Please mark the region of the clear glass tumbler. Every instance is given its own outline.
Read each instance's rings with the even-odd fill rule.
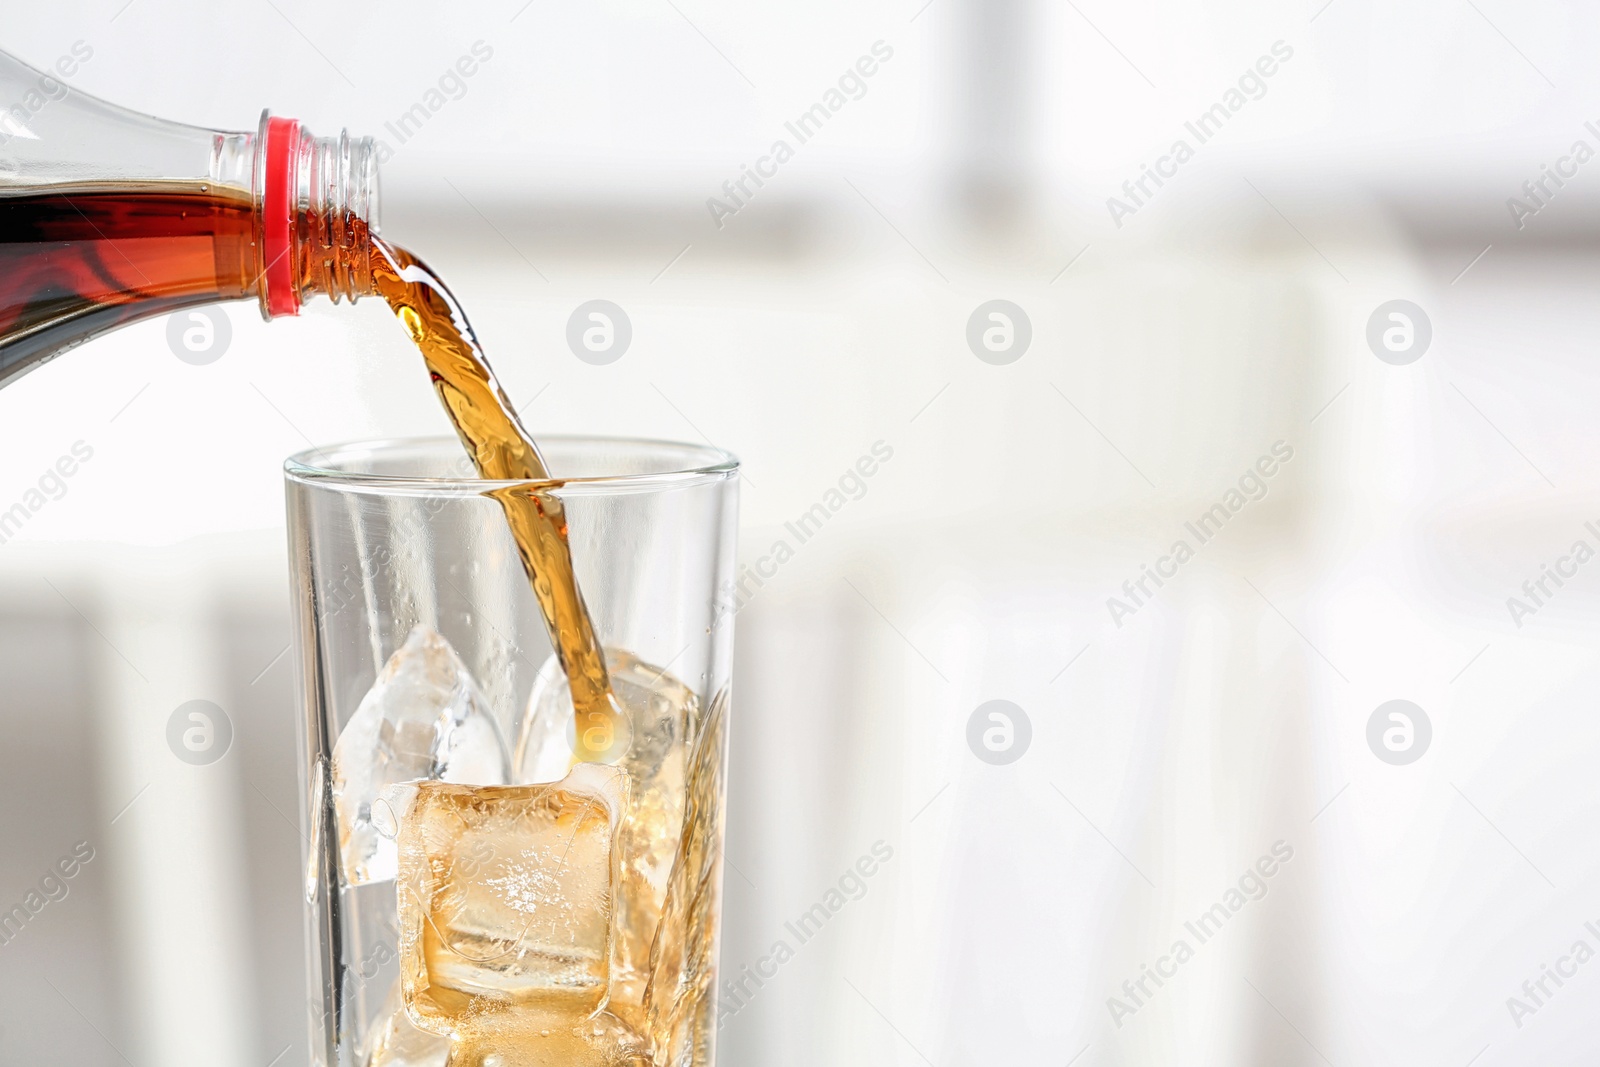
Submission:
[[[717,449],[660,442],[593,438],[543,439],[540,446],[560,481],[517,485],[477,480],[456,439],[357,444],[301,454],[285,465],[298,655],[302,687],[302,801],[313,1061],[323,1067],[512,1067],[519,1064],[709,1066],[713,1061],[732,613],[719,608],[734,577],[738,461]],[[606,657],[629,737],[588,747],[607,751],[606,763],[574,763],[576,732],[571,697],[494,491],[555,495],[564,503],[575,573]]]

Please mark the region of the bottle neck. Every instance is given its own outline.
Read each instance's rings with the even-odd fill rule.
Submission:
[[[371,237],[378,229],[379,190],[376,148],[372,138],[352,138],[344,130],[336,137],[316,137],[293,120],[263,116],[254,179],[260,227],[258,246],[261,250],[259,296],[265,318],[297,314],[304,301],[317,294],[352,301],[373,291]]]

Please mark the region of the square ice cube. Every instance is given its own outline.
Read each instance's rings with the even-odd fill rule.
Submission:
[[[620,856],[614,841],[628,801],[628,777],[620,768],[583,763],[558,783],[526,786],[473,787],[436,782],[420,782],[400,824],[398,886],[403,990],[411,1017],[424,1029],[447,1035],[476,1032],[509,1011],[523,1018],[545,1014],[570,1020],[595,1012],[607,998]]]
[[[644,1041],[612,1015],[602,1012],[595,1016],[581,1020],[546,1021],[522,1026],[509,1025],[505,1028],[455,1041],[448,1067],[650,1067],[654,1061]],[[673,1067],[686,1067],[690,1060]]]

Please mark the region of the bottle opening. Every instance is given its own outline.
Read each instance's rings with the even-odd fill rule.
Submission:
[[[296,120],[262,115],[258,175],[262,251],[260,299],[266,318],[297,314],[306,297],[321,293],[336,301],[357,299],[372,292],[371,236],[377,232],[378,176],[375,143],[371,138],[351,138],[344,130],[336,137],[316,138]]]

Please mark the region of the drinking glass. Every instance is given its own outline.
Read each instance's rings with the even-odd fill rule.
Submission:
[[[551,437],[539,442],[557,482],[501,483],[478,480],[455,438],[383,441],[312,450],[286,462],[286,483],[301,706],[302,820],[313,1063],[326,1067],[516,1063],[712,1065],[728,705],[738,479],[736,458],[715,448],[644,440]],[[557,497],[565,509],[573,567],[631,735],[609,749],[607,764],[573,764],[575,732],[570,694],[500,505],[491,492]]]

